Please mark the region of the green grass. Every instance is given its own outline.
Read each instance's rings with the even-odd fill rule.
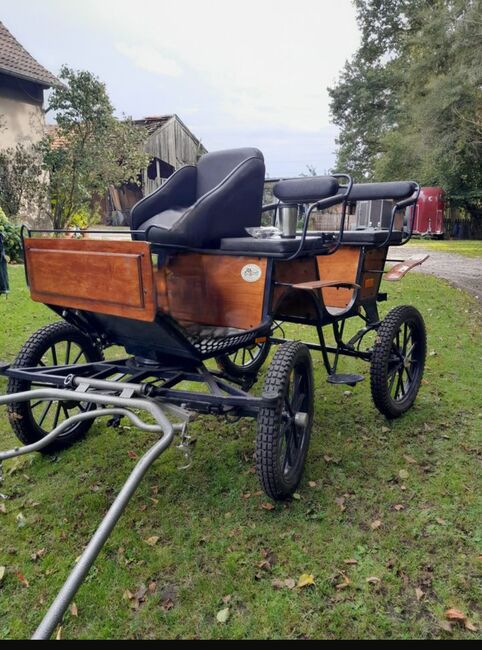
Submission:
[[[482,240],[434,240],[423,238],[414,238],[407,246],[416,246],[440,252],[453,253],[473,258],[482,258]]]
[[[171,449],[151,470],[77,596],[78,618],[69,613],[63,623],[62,638],[135,639],[183,638],[270,639],[444,638],[449,635],[439,627],[447,608],[458,607],[479,625],[481,528],[480,441],[481,416],[480,341],[476,303],[460,291],[430,277],[414,274],[398,285],[390,285],[391,301],[382,306],[384,311],[399,304],[416,304],[424,314],[430,336],[426,380],[414,409],[402,419],[390,424],[372,406],[368,381],[358,386],[348,398],[342,389],[327,385],[320,358],[316,357],[316,415],[313,440],[299,499],[267,512],[253,470],[255,423],[247,420],[232,426],[212,418],[200,418],[191,430],[198,440],[192,470],[177,471],[182,459]],[[0,587],[0,638],[19,639],[31,634],[134,464],[128,452],[146,450],[154,437],[131,430],[113,431],[98,423],[84,442],[54,458],[37,455],[5,463],[5,480],[0,490],[9,496],[1,519],[0,564],[7,570]],[[45,307],[30,303],[20,267],[11,269],[13,291],[8,300],[0,300],[0,360],[12,361],[29,334],[53,318]],[[273,580],[298,579],[304,573],[313,574],[316,586],[304,590],[274,589]],[[153,592],[136,612],[123,596],[153,582]],[[16,444],[4,414],[0,413],[0,446],[6,449]],[[231,619],[224,626],[216,621],[216,613],[229,606]],[[456,626],[451,636],[459,640],[479,636]],[[343,361],[343,371],[359,370],[361,362]],[[341,571],[348,576],[351,585],[340,591]],[[144,541],[153,536],[160,538],[153,548]],[[299,338],[314,335],[296,330],[291,332]],[[380,583],[369,585],[368,578],[379,577]],[[344,564],[350,558],[359,562],[355,567]],[[30,583],[27,588],[18,577],[20,573]],[[346,499],[343,513],[336,500]],[[20,512],[27,525],[17,526]],[[34,554],[43,548],[45,554],[37,560]],[[371,525],[377,520],[382,525],[374,531]],[[416,588],[425,594],[417,601]]]

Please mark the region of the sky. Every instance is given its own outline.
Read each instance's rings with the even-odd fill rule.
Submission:
[[[96,74],[106,85],[117,114],[138,118],[176,113],[210,151],[243,146],[257,146],[265,154],[268,176],[299,176],[310,164],[321,174],[334,167],[337,129],[330,124],[328,87],[335,83],[345,63],[359,46],[359,36],[351,0],[170,0],[0,0],[0,19],[29,52],[54,74],[65,63],[76,69],[86,69]]]

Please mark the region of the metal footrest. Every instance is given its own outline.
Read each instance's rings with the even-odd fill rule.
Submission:
[[[334,385],[347,385],[353,387],[357,384],[365,380],[365,376],[354,374],[335,374],[328,377],[327,382]]]

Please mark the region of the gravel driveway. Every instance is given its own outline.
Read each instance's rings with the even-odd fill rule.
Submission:
[[[482,261],[477,258],[470,258],[465,256],[426,249],[421,246],[410,246],[405,253],[407,258],[413,255],[424,254],[430,255],[430,257],[422,266],[414,270],[417,272],[421,272],[436,276],[447,280],[453,285],[469,292],[476,296],[480,303],[482,300]],[[400,258],[400,249],[395,248],[391,250],[390,256],[396,258]]]

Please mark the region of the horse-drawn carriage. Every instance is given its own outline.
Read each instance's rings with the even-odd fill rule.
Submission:
[[[36,332],[22,349],[14,364],[0,366],[0,373],[9,378],[8,393],[0,402],[7,405],[13,430],[25,446],[0,454],[1,461],[34,451],[57,452],[83,437],[96,419],[107,417],[114,427],[126,416],[141,430],[160,433],[160,439],[139,462],[34,637],[47,638],[51,634],[147,469],[179,434],[180,447],[189,452],[188,424],[192,413],[257,419],[256,454],[258,475],[265,492],[276,501],[290,498],[301,481],[313,423],[314,395],[311,351],[319,351],[331,384],[355,386],[364,376],[338,373],[340,359],[346,355],[370,363],[371,390],[375,405],[387,418],[398,418],[414,404],[422,379],[426,350],[425,326],[415,307],[397,307],[381,321],[377,304],[388,296],[380,292],[381,279],[397,280],[424,259],[416,258],[385,272],[389,248],[404,245],[412,236],[395,217],[418,200],[419,186],[412,182],[355,185],[346,175],[281,180],[274,186],[275,203],[262,206],[265,169],[262,154],[254,148],[206,154],[196,166],[184,166],[154,193],[133,208],[131,237],[112,239],[67,239],[60,233],[23,230],[27,279],[33,300],[44,303],[63,319]],[[348,207],[360,200],[393,200],[393,210],[390,228],[345,229]],[[313,211],[340,205],[340,225],[337,231],[314,232],[308,228]],[[314,326],[318,339],[317,344],[286,340],[283,322]],[[258,391],[252,391],[272,346],[278,346]],[[125,349],[126,358],[107,361],[103,353],[114,345]],[[362,320],[359,332],[346,341],[345,324],[356,317]],[[281,215],[284,236],[275,229],[261,229],[263,212],[279,225]],[[374,331],[374,345],[362,351],[362,340]],[[324,328],[332,329],[334,343],[328,344]],[[302,205],[303,223],[296,222]]]

